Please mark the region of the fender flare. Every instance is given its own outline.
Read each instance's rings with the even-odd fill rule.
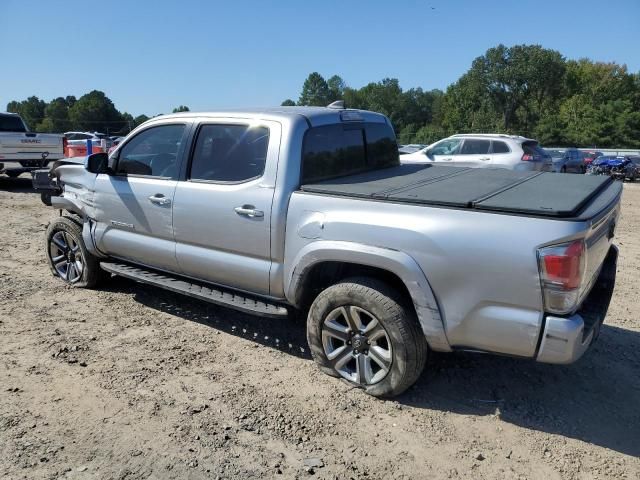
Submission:
[[[52,206],[54,209],[61,210],[65,210],[76,214],[81,217],[83,223],[82,236],[86,249],[93,255],[99,258],[107,258],[107,256],[101,252],[98,249],[94,242],[94,236],[92,231],[95,229],[95,221],[89,217],[83,205],[63,196],[54,196],[51,200]]]
[[[290,266],[285,269],[285,293],[287,298],[293,305],[297,305],[297,295],[306,275],[314,265],[324,262],[340,262],[358,264],[382,269],[392,273],[399,277],[406,287],[411,297],[421,326],[429,345],[433,350],[449,352],[451,348],[447,339],[442,316],[434,293],[423,271],[414,259],[409,255],[401,251],[351,242],[339,241],[327,241],[321,240],[307,244],[298,252]]]

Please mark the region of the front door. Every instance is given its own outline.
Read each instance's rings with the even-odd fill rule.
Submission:
[[[197,130],[190,160],[187,167],[184,181],[180,181],[176,189],[174,211],[174,227],[178,265],[186,275],[242,290],[268,295],[271,263],[271,209],[273,201],[281,128],[277,122],[216,121],[212,120],[200,125]]]
[[[454,158],[459,152],[462,141],[461,139],[453,139],[445,139],[437,143],[427,151],[428,157],[435,162],[445,164],[449,164],[453,165]]]
[[[160,269],[175,272],[179,271],[175,253],[175,242],[173,234],[173,203],[186,136],[187,124],[163,124],[145,129],[129,139],[118,151],[113,174],[98,174],[95,186],[95,201],[100,207],[96,214],[97,225],[95,233],[96,245],[103,252],[113,256]]]

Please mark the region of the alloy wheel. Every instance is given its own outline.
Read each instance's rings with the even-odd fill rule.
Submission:
[[[389,335],[379,320],[371,313],[359,307],[351,305],[345,305],[337,308],[330,312],[324,320],[322,326],[322,342],[325,355],[335,370],[343,377],[350,381],[363,386],[375,384],[385,378],[389,372],[392,364],[392,348]]]
[[[85,265],[83,254],[79,244],[74,237],[67,232],[63,231],[57,231],[51,238],[49,246],[49,251],[52,264],[56,272],[61,278],[69,283],[74,283],[81,279]]]

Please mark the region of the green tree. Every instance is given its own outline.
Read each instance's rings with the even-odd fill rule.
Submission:
[[[344,91],[346,87],[346,83],[344,81],[339,75],[334,75],[327,80],[328,91],[329,89],[328,98],[329,102],[343,99]]]
[[[189,107],[188,107],[184,105],[181,105],[176,108],[174,108],[172,113],[189,112]]]
[[[112,101],[101,91],[94,90],[78,99],[69,109],[69,118],[74,129],[92,131],[112,132],[121,130],[126,126],[121,114],[115,107]]]
[[[329,88],[324,78],[317,72],[313,72],[308,76],[303,85],[301,94],[298,101],[298,105],[305,106],[327,106],[330,102]]]
[[[289,99],[285,99],[281,104],[281,106],[295,106],[296,104],[293,100]]]
[[[32,96],[23,101],[12,101],[7,104],[7,112],[18,113],[30,129],[37,131],[38,124],[44,120],[45,114],[46,102],[40,99],[36,96]]]
[[[54,99],[46,105],[44,112],[45,119],[38,125],[38,131],[46,132],[61,133],[71,129],[71,123],[69,119],[69,105],[67,99],[63,97],[59,97]]]

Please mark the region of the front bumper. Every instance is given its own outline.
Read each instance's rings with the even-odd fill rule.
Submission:
[[[570,317],[546,316],[543,335],[536,360],[543,363],[564,364],[572,363],[580,358],[599,336],[600,328],[606,315],[614,289],[618,251],[615,246],[611,246],[597,279],[592,289],[577,312]]]

